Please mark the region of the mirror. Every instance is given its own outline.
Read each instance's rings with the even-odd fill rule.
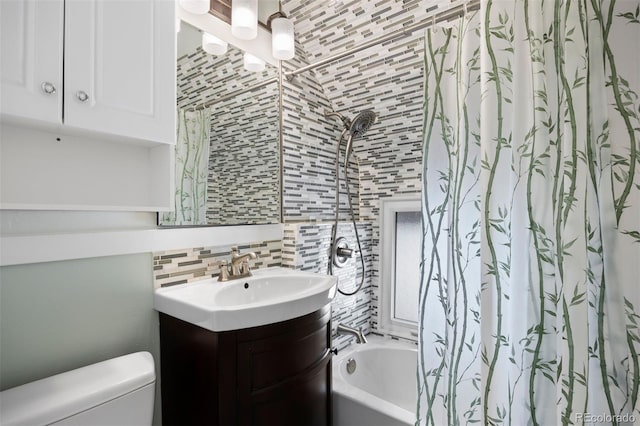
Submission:
[[[205,52],[201,46],[202,32],[183,21],[178,36],[177,83],[178,132],[175,175],[176,189],[174,196],[175,211],[159,213],[159,226],[189,226],[255,224],[277,223],[281,222],[279,106],[278,69],[268,63],[262,72],[251,72],[244,69],[244,52],[230,44],[225,54],[217,56]]]

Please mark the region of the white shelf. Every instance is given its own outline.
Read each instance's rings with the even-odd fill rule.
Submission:
[[[150,211],[163,211],[171,208],[173,188],[173,146],[164,144],[143,144],[119,143],[92,135],[77,135],[9,124],[0,122],[0,208],[22,210]]]
[[[51,211],[99,211],[106,212],[111,211],[136,212],[156,212],[169,211],[170,209],[162,205],[145,206],[133,205],[77,205],[59,204],[61,205],[50,204],[0,203],[0,210],[28,210]]]
[[[171,250],[186,248],[217,246],[265,241],[280,240],[283,236],[283,224],[255,225],[177,229],[158,229],[85,233],[38,235],[4,236],[0,237],[0,266],[69,260],[95,257],[141,253]]]

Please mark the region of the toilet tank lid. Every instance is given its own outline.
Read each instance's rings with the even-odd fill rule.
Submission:
[[[150,352],[137,352],[108,360],[59,374],[0,392],[0,424],[4,426],[16,424],[48,424],[92,408],[155,382],[154,360]]]

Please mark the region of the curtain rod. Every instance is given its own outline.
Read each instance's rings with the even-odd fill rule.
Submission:
[[[350,55],[391,40],[400,36],[409,36],[414,32],[431,26],[437,23],[450,20],[457,17],[462,16],[468,12],[474,11],[480,9],[480,0],[463,0],[452,3],[446,10],[430,14],[423,20],[385,35],[342,52],[318,61],[309,65],[304,66],[292,71],[288,71],[284,72],[284,76],[289,80],[296,75],[343,58]]]

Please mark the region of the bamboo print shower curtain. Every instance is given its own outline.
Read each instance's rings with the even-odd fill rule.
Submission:
[[[166,225],[202,225],[207,223],[206,216],[206,206],[208,171],[210,143],[210,120],[211,110],[208,108],[200,110],[190,110],[182,109],[178,110],[178,122],[177,139],[175,153],[175,178],[174,211],[163,214],[162,223]]]
[[[636,0],[485,1],[478,10],[446,27],[434,28],[426,32],[424,59],[425,75],[423,177],[423,272],[420,299],[418,423],[431,425],[480,424],[539,425],[582,424],[640,424],[640,330],[640,2]]]

